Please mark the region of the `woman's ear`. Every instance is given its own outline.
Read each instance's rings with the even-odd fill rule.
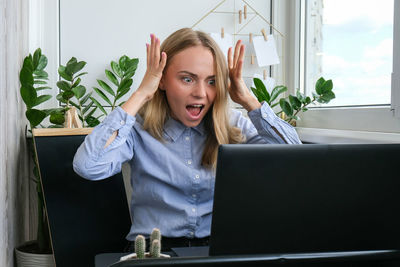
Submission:
[[[159,89],[161,90],[165,90],[164,85],[164,76],[162,76],[162,77],[159,84]]]

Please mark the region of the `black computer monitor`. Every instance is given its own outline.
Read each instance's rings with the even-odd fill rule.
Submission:
[[[216,175],[216,179],[210,248],[210,255],[297,253],[385,250],[400,249],[400,144],[316,145],[223,145],[219,147]]]

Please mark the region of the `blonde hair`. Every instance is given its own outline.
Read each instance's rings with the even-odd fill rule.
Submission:
[[[223,54],[215,41],[205,33],[200,31],[195,31],[189,28],[183,28],[170,35],[162,44],[160,50],[166,52],[168,59],[164,71],[166,71],[172,58],[177,54],[185,49],[200,45],[210,50],[214,59],[216,95],[213,105],[203,119],[207,137],[206,142],[201,161],[203,166],[212,167],[216,167],[216,162],[218,149],[218,145],[223,144],[231,144],[244,142],[244,138],[239,128],[231,126],[229,122],[228,109],[228,70],[226,61]],[[144,121],[143,128],[158,140],[163,140],[163,128],[166,120],[171,113],[164,90],[157,90],[152,99],[143,106],[139,112]]]

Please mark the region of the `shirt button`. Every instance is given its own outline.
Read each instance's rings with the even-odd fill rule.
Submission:
[[[195,175],[195,178],[198,179],[201,177],[199,175]]]
[[[265,119],[268,117],[266,116],[268,115],[264,114],[261,116]]]
[[[198,196],[196,194],[192,194],[192,197],[195,198]]]
[[[188,141],[191,139],[188,137],[186,137],[185,140]]]
[[[124,119],[123,121],[122,119],[120,122],[120,125],[124,125],[125,123]]]
[[[194,232],[192,232],[188,233],[192,236],[194,235]]]
[[[186,162],[190,165],[192,162],[193,161],[189,160]]]
[[[192,208],[192,212],[196,212],[196,209],[194,208]]]

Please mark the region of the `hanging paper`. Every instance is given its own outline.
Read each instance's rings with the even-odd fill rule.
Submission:
[[[210,35],[216,42],[217,43],[224,54],[226,59],[227,59],[227,53],[229,48],[232,47],[233,43],[233,38],[231,34],[224,33],[224,38],[221,38],[221,34],[219,33],[211,33]]]
[[[266,42],[263,36],[261,36],[253,37],[253,43],[254,49],[256,53],[257,60],[259,67],[262,67],[276,64],[280,64],[280,62],[277,51],[275,41],[273,35],[269,35],[267,36],[267,40]]]

